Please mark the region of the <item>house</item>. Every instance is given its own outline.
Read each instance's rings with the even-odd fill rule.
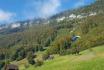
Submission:
[[[19,70],[18,66],[13,64],[9,64],[5,66],[4,69],[5,70]]]
[[[58,22],[62,21],[66,18],[64,17],[60,17],[62,18],[58,18],[57,21]]]
[[[72,14],[68,17],[72,19],[73,19],[77,17],[75,14]]]

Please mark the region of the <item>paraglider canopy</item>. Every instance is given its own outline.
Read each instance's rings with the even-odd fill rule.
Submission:
[[[80,39],[80,36],[77,36],[73,35],[72,37],[72,41],[76,41],[79,37]]]

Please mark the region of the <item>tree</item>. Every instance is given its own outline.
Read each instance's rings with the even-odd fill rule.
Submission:
[[[42,58],[44,60],[48,59],[50,54],[49,53],[47,50],[43,53]]]
[[[38,67],[36,66],[40,66],[44,63],[43,62],[42,60],[37,60],[35,66]]]
[[[35,65],[34,54],[31,50],[29,53],[28,51],[27,58],[28,62],[33,65],[34,63]]]
[[[4,61],[0,61],[0,70],[2,69],[5,64],[5,62]]]

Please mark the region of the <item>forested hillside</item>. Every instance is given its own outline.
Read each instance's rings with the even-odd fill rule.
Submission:
[[[37,66],[41,66],[45,60],[50,59],[51,55],[55,54],[62,55],[79,54],[79,52],[88,49],[93,50],[90,48],[95,47],[100,45],[104,45],[104,0],[97,0],[96,2],[88,6],[87,6],[72,10],[63,12],[52,17],[48,19],[49,23],[43,24],[42,25],[42,21],[40,24],[32,24],[32,26],[27,26],[22,30],[4,34],[1,31],[0,38],[0,68],[1,68],[6,64],[13,63],[11,62],[16,61],[17,62],[22,60],[25,59],[27,60],[29,64]],[[75,18],[72,17],[71,19],[70,15],[73,14],[75,15]],[[65,18],[59,21],[58,20],[59,18],[63,18],[61,17],[65,17]],[[39,51],[41,54],[41,58],[38,54]],[[28,64],[24,66],[28,67]]]

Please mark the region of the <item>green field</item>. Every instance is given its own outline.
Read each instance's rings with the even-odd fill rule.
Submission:
[[[23,65],[27,63],[25,59],[21,61],[17,62],[20,68],[20,70],[104,70],[104,46],[99,46],[97,47],[90,49],[92,50],[87,50],[80,52],[80,55],[68,55],[64,56],[54,55],[56,57],[52,60],[49,60],[45,61],[43,65],[39,67],[35,67],[33,64],[33,66],[31,65],[27,68],[23,67],[25,66]]]

